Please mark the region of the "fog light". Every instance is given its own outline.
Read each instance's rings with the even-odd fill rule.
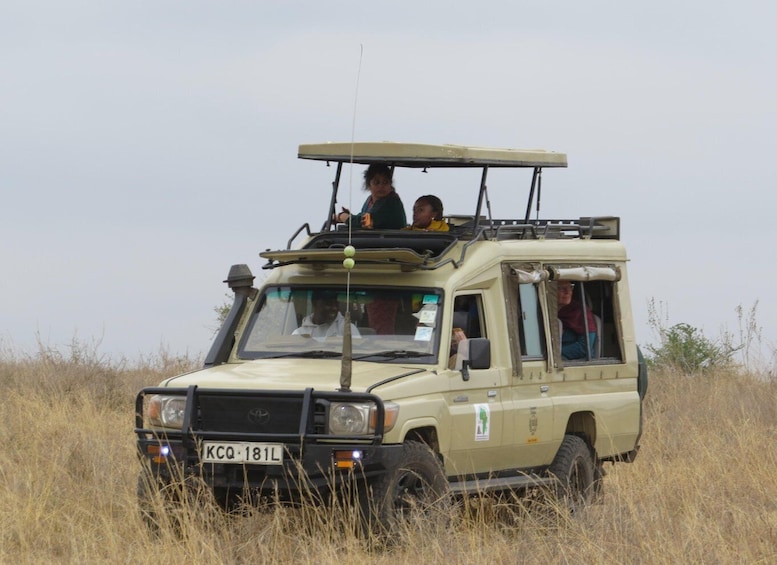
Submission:
[[[334,458],[334,465],[336,469],[353,469],[361,464],[363,453],[361,450],[339,450],[333,452]]]
[[[169,457],[175,457],[177,455],[170,445],[164,444],[151,444],[146,446],[146,451],[154,463],[163,463],[167,461]]]

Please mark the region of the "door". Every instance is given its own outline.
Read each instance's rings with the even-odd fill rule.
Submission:
[[[447,373],[449,388],[446,399],[451,419],[451,444],[445,471],[450,475],[468,475],[486,473],[493,469],[498,469],[504,458],[500,451],[503,445],[504,421],[503,399],[505,372],[497,368],[464,370],[464,359],[468,354],[468,339],[488,336],[488,321],[485,317],[482,293],[458,294],[454,299],[454,310],[450,328],[451,342],[449,366]]]

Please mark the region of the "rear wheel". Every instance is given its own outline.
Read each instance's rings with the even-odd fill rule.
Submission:
[[[557,499],[572,513],[578,512],[592,501],[594,494],[594,476],[595,472],[592,452],[588,445],[582,438],[572,435],[566,435],[549,469],[549,473],[557,478],[556,493]]]

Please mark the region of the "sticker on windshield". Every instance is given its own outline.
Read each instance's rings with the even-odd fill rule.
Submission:
[[[419,323],[431,326],[435,325],[436,316],[437,312],[435,307],[434,309],[425,307],[419,312]]]
[[[431,327],[422,326],[416,328],[414,339],[417,341],[431,341],[433,333],[433,328]]]
[[[423,298],[423,304],[437,304],[438,302],[438,295],[433,294],[431,295],[424,295]]]

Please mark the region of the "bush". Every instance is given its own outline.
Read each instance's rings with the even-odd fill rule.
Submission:
[[[687,323],[678,323],[667,328],[665,322],[669,316],[662,316],[662,307],[651,300],[649,307],[649,324],[660,340],[658,345],[647,345],[646,348],[649,353],[646,357],[650,366],[656,368],[664,368],[689,373],[705,372],[711,369],[731,368],[735,365],[733,357],[743,346],[733,346],[731,334],[725,333],[720,340],[714,341],[707,338],[701,330]]]
[[[648,355],[648,361],[652,366],[674,368],[687,373],[694,373],[713,368],[724,368],[732,366],[732,357],[738,348],[733,348],[726,344],[718,344],[706,338],[702,331],[686,323],[678,323],[669,328],[662,331],[660,346],[647,345],[647,349],[652,355]]]

